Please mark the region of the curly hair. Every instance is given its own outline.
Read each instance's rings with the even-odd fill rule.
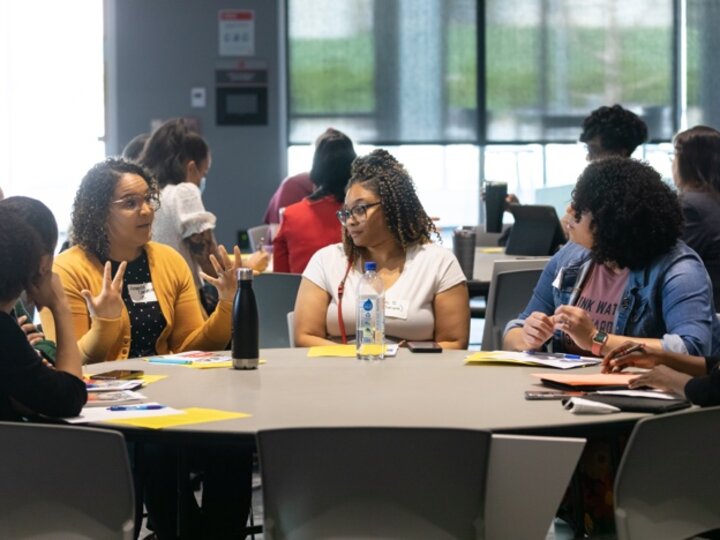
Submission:
[[[7,301],[15,299],[37,279],[41,256],[53,253],[58,237],[57,225],[51,210],[41,202],[27,197],[11,197],[0,202],[0,253],[4,253],[0,260],[0,300]]]
[[[571,206],[575,214],[575,219],[579,221],[583,213],[590,212],[592,216],[591,230],[593,239],[592,257],[597,263],[613,262],[621,267],[636,270],[646,267],[653,259],[669,251],[680,238],[682,227],[682,215],[677,196],[654,169],[645,163],[628,158],[610,157],[589,164],[580,176],[572,194]]]
[[[109,252],[109,240],[107,234],[107,222],[114,191],[118,181],[123,174],[134,174],[143,178],[153,193],[158,191],[157,184],[148,171],[139,164],[120,158],[107,158],[106,160],[95,165],[91,168],[82,180],[75,197],[73,205],[71,225],[73,243],[94,254],[103,262],[107,259]]]
[[[407,170],[393,156],[383,149],[378,149],[365,156],[356,158],[352,163],[351,174],[347,189],[353,185],[358,184],[378,195],[389,230],[403,250],[414,245],[430,242],[433,235],[439,239],[438,231],[417,197],[414,184]],[[355,245],[345,227],[342,234],[345,253],[349,260],[357,260],[362,253],[362,249]]]
[[[328,195],[333,195],[338,202],[343,202],[345,189],[351,173],[351,165],[356,155],[351,139],[341,132],[329,127],[317,140],[310,177],[313,183],[319,187],[309,196],[309,200],[318,200]]]
[[[630,156],[640,144],[648,140],[648,132],[647,125],[639,116],[617,104],[611,107],[603,106],[593,111],[589,116],[584,119],[582,126],[583,130],[579,138],[581,142],[587,143],[599,136],[603,150],[615,153],[625,153],[626,156]]]
[[[161,189],[169,184],[178,184],[184,182],[186,178],[186,164],[193,160],[198,166],[207,159],[209,152],[209,147],[203,138],[189,127],[184,119],[176,118],[165,122],[151,134],[137,160],[140,164],[148,169],[157,180]]]
[[[677,134],[673,140],[676,164],[681,186],[685,185],[693,188],[720,194],[720,132],[708,126],[699,125]]]

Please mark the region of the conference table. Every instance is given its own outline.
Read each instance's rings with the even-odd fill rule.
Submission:
[[[559,401],[529,401],[524,399],[524,391],[538,388],[539,382],[531,373],[558,372],[550,368],[498,365],[465,365],[466,351],[444,351],[440,353],[413,353],[404,348],[399,349],[397,356],[373,363],[338,357],[308,358],[308,349],[261,349],[260,357],[264,362],[255,370],[236,370],[229,368],[195,369],[180,365],[154,364],[141,359],[108,362],[86,366],[87,373],[96,373],[113,369],[142,369],[147,374],[160,374],[168,376],[140,390],[149,399],[177,409],[199,407],[246,413],[250,417],[182,426],[178,428],[158,430],[158,436],[170,436],[170,432],[195,437],[253,437],[259,430],[277,428],[339,426],[445,427],[489,430],[500,433],[553,435],[586,434],[601,429],[631,425],[643,415],[634,413],[619,413],[611,415],[575,415],[563,409]],[[139,431],[148,436],[150,430],[127,428],[128,434]],[[600,368],[576,368],[583,372],[596,372]]]
[[[413,353],[401,347],[396,356],[375,363],[337,357],[308,358],[308,348],[260,350],[263,363],[255,370],[235,370],[231,368],[196,369],[180,365],[155,364],[139,359],[109,362],[87,366],[87,373],[96,373],[112,369],[141,369],[151,375],[167,375],[164,379],[151,383],[140,391],[151,400],[178,409],[197,407],[250,414],[248,417],[159,429],[97,424],[122,431],[128,440],[143,443],[160,442],[191,446],[195,444],[253,444],[257,431],[278,428],[319,427],[421,427],[481,429],[505,436],[530,435],[591,438],[629,432],[636,420],[644,415],[636,413],[620,413],[608,415],[575,415],[564,409],[559,401],[526,401],[524,391],[538,388],[540,382],[531,374],[558,371],[550,368],[489,365],[465,365],[466,351],[444,351],[440,353]],[[499,480],[488,489],[488,538],[503,538],[518,534],[518,527],[531,527],[546,532],[559,499],[548,496],[548,475],[554,474],[548,460],[533,452],[528,458],[509,462],[502,454],[490,460],[489,468]],[[538,515],[535,525],[514,519],[521,500],[530,505],[525,513],[535,510]],[[575,462],[560,475],[554,497],[560,497]],[[539,479],[527,486],[526,474],[518,472],[518,462],[526,464],[529,474],[539,474]],[[541,510],[532,508],[543,498],[549,506]],[[513,484],[508,479],[513,473],[521,478]],[[576,368],[584,372],[596,372],[599,368]]]

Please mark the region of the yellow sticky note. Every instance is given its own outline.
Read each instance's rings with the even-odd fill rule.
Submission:
[[[501,351],[483,351],[481,352],[477,352],[466,357],[465,362],[467,364],[512,364],[535,365],[533,362],[527,362],[516,358],[512,358],[507,352]]]
[[[503,247],[484,247],[479,250],[483,253],[492,254],[499,254],[503,253],[505,248]]]
[[[241,413],[203,408],[189,408],[184,410],[184,414],[177,414],[162,416],[128,418],[113,420],[109,420],[105,423],[113,424],[128,425],[145,428],[154,429],[170,428],[179,426],[234,419],[250,417],[248,413]]]
[[[167,375],[160,375],[148,374],[144,374],[141,378],[141,379],[145,385],[153,383],[166,378],[169,376]]]
[[[315,357],[339,357],[356,358],[356,350],[355,345],[331,345],[310,347],[308,353],[308,357],[314,358]]]

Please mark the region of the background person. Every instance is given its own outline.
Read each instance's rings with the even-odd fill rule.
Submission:
[[[122,157],[130,161],[136,161],[142,153],[145,145],[150,136],[150,133],[144,133],[137,135],[129,141],[122,151]]]
[[[341,240],[341,226],[335,214],[341,208],[345,193],[345,187],[350,177],[351,165],[356,156],[352,141],[344,134],[329,127],[317,140],[310,177],[317,187],[313,193],[299,202],[288,206],[285,210],[283,220],[277,235],[273,240],[273,271],[278,272],[302,273],[313,254],[321,248]]]
[[[517,319],[509,323],[505,330],[504,348],[512,350],[536,350],[551,344],[554,351],[587,352],[601,356],[631,336],[648,345],[673,351],[694,354],[720,354],[720,326],[713,310],[710,281],[699,257],[679,239],[682,219],[677,197],[650,166],[635,160],[615,157],[591,162],[581,175],[574,189],[566,223],[571,242],[552,257],[542,274],[527,306]]]
[[[710,276],[713,286],[715,311],[720,312],[720,132],[708,126],[697,126],[675,135],[673,142],[675,152],[672,169],[673,179],[680,193],[680,203],[684,218],[683,239],[701,258]]]
[[[337,214],[343,226],[343,243],[325,247],[314,255],[304,273],[295,303],[295,337],[297,345],[304,347],[331,343],[341,338],[338,311],[339,296],[338,287],[344,282],[344,292],[341,302],[344,325],[348,332],[354,333],[356,305],[355,292],[366,261],[374,261],[385,288],[385,333],[390,338],[425,341],[434,339],[444,348],[467,348],[470,316],[468,294],[464,275],[455,257],[450,251],[430,242],[437,231],[420,203],[408,172],[386,150],[377,150],[354,161],[343,208]]]
[[[71,417],[79,414],[87,399],[87,392],[82,377],[82,361],[73,332],[72,317],[58,276],[52,272],[53,255],[57,242],[57,226],[50,210],[39,201],[24,197],[12,197],[0,202],[0,271],[0,420],[18,420],[25,416],[37,414],[56,417]],[[11,312],[24,289],[36,305],[51,311],[57,322],[57,348],[55,369],[43,362]]]
[[[647,125],[639,116],[617,104],[610,107],[602,106],[592,111],[590,115],[583,120],[582,131],[579,140],[587,146],[587,160],[592,161],[603,158],[616,156],[625,157],[631,157],[636,148],[648,140],[648,132]]]
[[[216,293],[211,287],[203,287],[200,271],[210,276],[215,276],[215,270],[208,257],[218,249],[214,234],[216,216],[205,209],[201,195],[213,160],[208,145],[200,135],[189,128],[183,119],[170,119],[155,130],[145,144],[143,151],[138,160],[157,180],[160,190],[160,204],[153,225],[153,240],[171,246],[181,254],[190,268],[197,288],[201,288],[204,307],[209,314],[217,303]],[[269,259],[265,252],[255,252],[247,260],[247,265],[258,271],[265,270]]]

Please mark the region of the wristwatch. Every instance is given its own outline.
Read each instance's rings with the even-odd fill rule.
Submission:
[[[609,337],[607,333],[597,330],[592,339],[592,343],[591,350],[593,355],[598,356],[602,356],[602,349],[608,340]]]

